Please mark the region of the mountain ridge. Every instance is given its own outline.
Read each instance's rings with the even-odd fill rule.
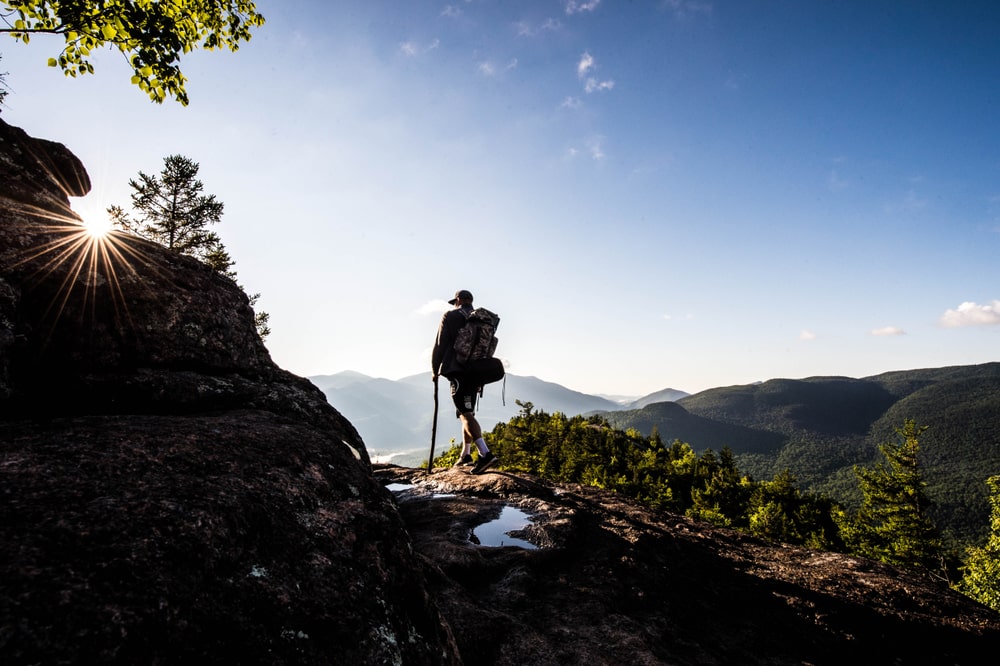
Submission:
[[[740,471],[762,480],[788,468],[804,489],[823,493],[852,506],[861,500],[852,468],[875,463],[878,443],[892,440],[895,431],[908,417],[931,427],[922,437],[922,459],[938,523],[961,542],[974,540],[988,520],[986,476],[1000,473],[1000,439],[994,424],[1000,421],[1000,362],[973,365],[891,371],[860,378],[836,375],[772,379],[758,383],[711,388],[691,395],[668,388],[622,405],[600,396],[588,395],[536,377],[509,375],[506,386],[488,385],[478,413],[485,432],[510,419],[520,410],[515,401],[530,402],[539,411],[602,416],[619,429],[633,428],[648,437],[655,429],[665,441],[680,439],[699,451],[733,449]],[[433,414],[432,389],[429,372],[391,381],[350,372],[311,378],[356,427],[377,460],[415,466],[426,462]],[[444,383],[440,388],[437,451],[443,451],[460,436]],[[679,395],[675,400],[657,402],[657,397]]]

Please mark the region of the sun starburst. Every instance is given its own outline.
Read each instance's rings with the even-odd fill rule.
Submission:
[[[30,267],[32,279],[37,283],[58,279],[58,286],[51,291],[51,300],[47,305],[45,315],[54,327],[71,303],[76,311],[94,316],[101,302],[108,304],[109,298],[114,325],[120,327],[131,319],[122,287],[122,278],[136,274],[134,264],[146,262],[134,237],[114,229],[107,215],[89,215],[85,218],[70,209],[63,214],[53,214],[49,211],[25,211],[35,220],[33,227],[41,232],[38,237],[40,242],[30,250],[23,252],[16,265]],[[78,304],[70,299],[83,299]]]

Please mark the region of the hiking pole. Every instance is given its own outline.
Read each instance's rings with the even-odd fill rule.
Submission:
[[[434,387],[433,393],[434,401],[434,409],[432,423],[432,429],[430,451],[427,473],[429,476],[433,470],[433,464],[436,435],[438,410],[438,378],[436,375],[433,379]]]

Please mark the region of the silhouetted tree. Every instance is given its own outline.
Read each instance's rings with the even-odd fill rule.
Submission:
[[[189,158],[179,155],[164,157],[164,167],[159,175],[149,175],[139,171],[139,178],[130,180],[132,205],[138,219],[133,218],[119,206],[113,205],[107,211],[114,225],[138,236],[157,243],[176,253],[195,257],[220,273],[236,281],[234,262],[217,234],[206,227],[220,222],[225,205],[213,195],[203,194],[204,185],[197,177],[200,165]],[[262,340],[270,333],[268,313],[255,311],[255,325]],[[255,305],[261,294],[248,295],[251,307]]]

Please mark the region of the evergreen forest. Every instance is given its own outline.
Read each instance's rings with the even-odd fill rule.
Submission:
[[[901,422],[886,441],[879,444],[872,464],[853,466],[852,475],[860,500],[854,508],[821,493],[804,489],[787,467],[762,480],[740,470],[734,450],[726,445],[718,451],[709,448],[699,452],[679,438],[666,442],[655,425],[649,435],[632,428],[617,428],[601,415],[571,416],[538,410],[529,402],[516,401],[521,411],[507,423],[498,424],[487,437],[490,448],[500,459],[499,469],[530,474],[561,484],[584,484],[619,493],[651,508],[685,515],[770,540],[868,557],[891,564],[922,570],[991,606],[998,598],[996,563],[1000,542],[1000,518],[984,519],[983,532],[993,529],[984,541],[963,544],[944,538],[929,510],[932,505],[922,467],[921,440],[929,429],[910,419]],[[435,466],[449,466],[458,461],[460,447],[454,446],[435,460]],[[993,513],[1000,510],[1000,475],[991,480]]]

